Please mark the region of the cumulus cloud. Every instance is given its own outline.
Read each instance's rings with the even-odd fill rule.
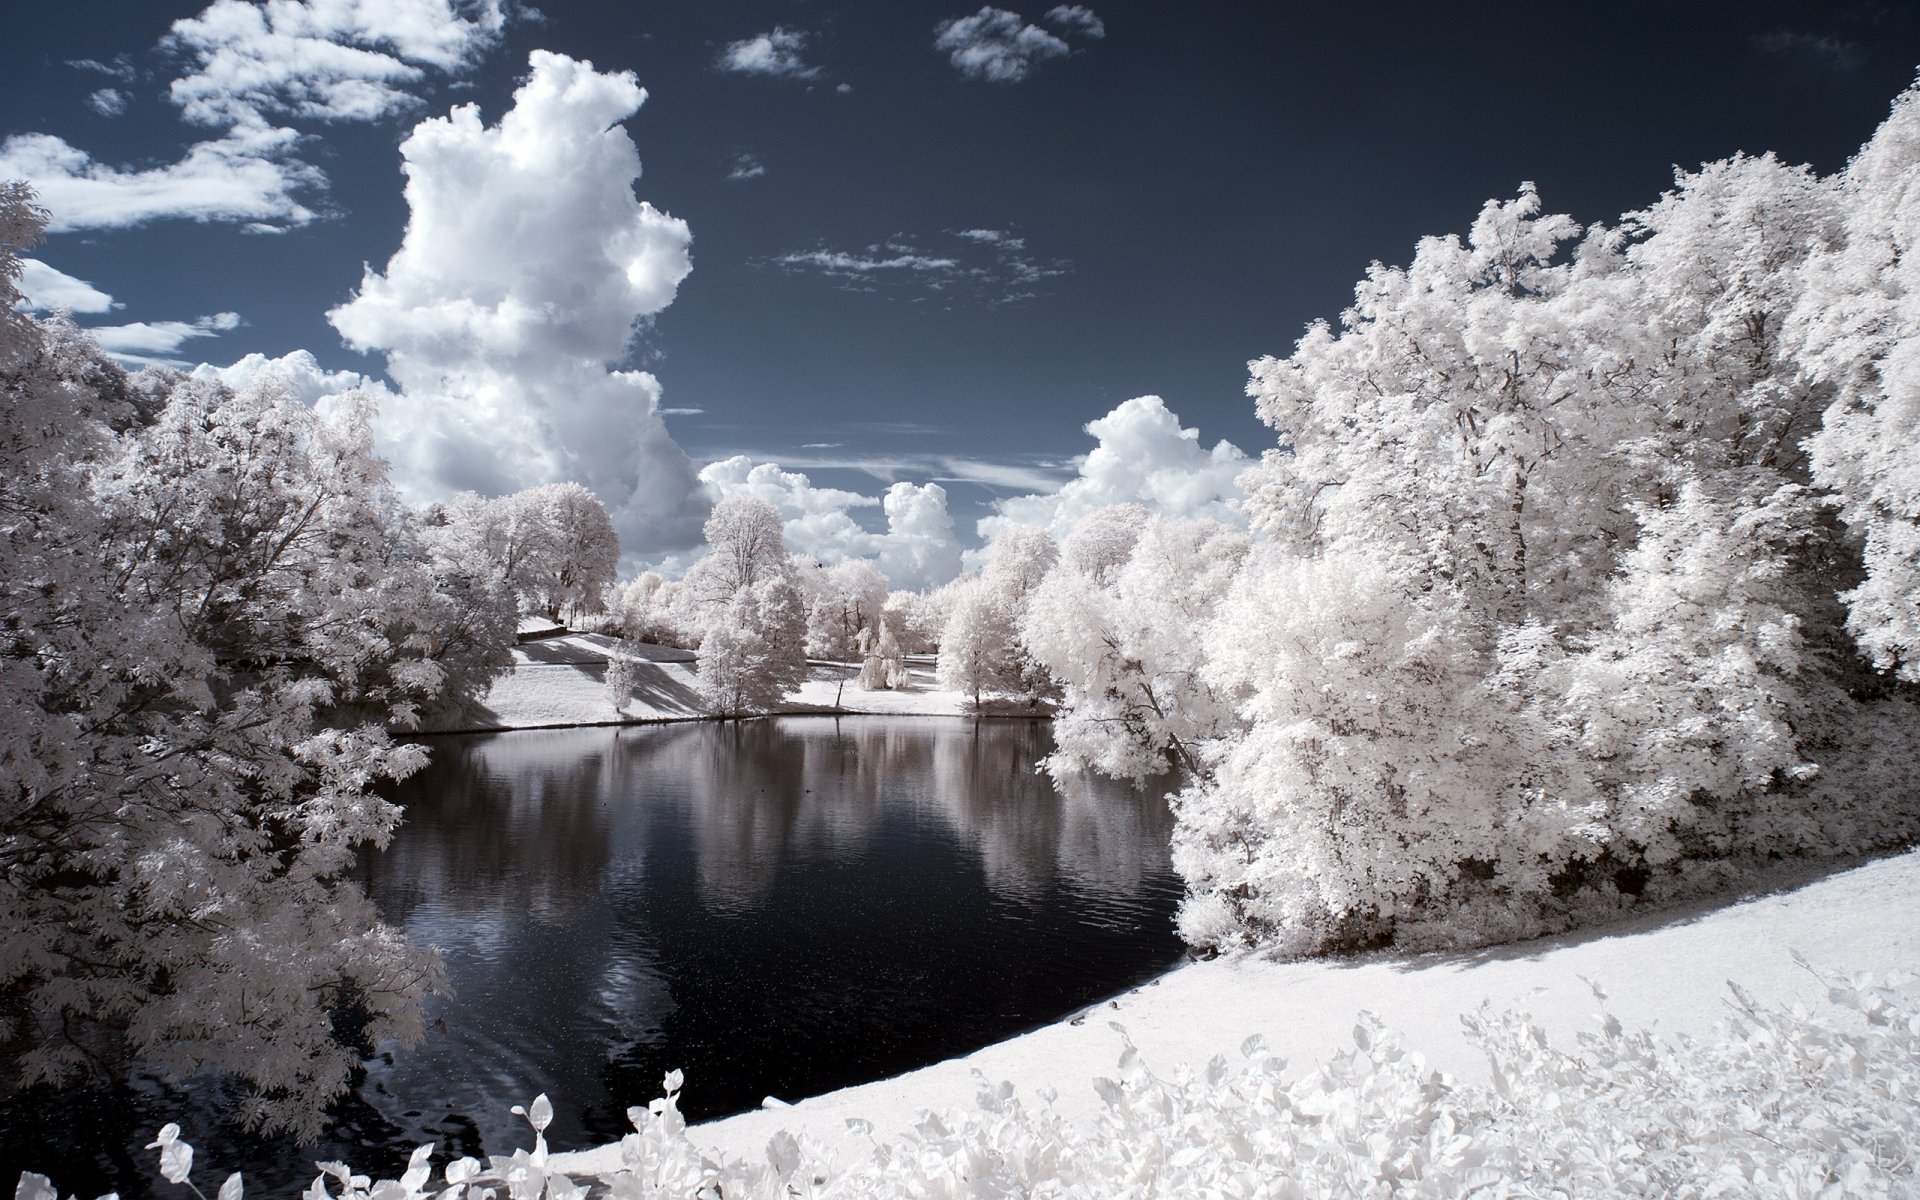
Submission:
[[[948,54],[951,64],[969,78],[1004,84],[1022,82],[1038,62],[1070,53],[1066,42],[1039,26],[1026,23],[1018,13],[986,5],[974,15],[942,21],[936,27],[935,49]]]
[[[758,157],[750,153],[742,152],[734,157],[727,179],[731,181],[744,181],[764,177],[768,170]]]
[[[18,306],[30,311],[50,312],[61,308],[75,313],[105,313],[116,307],[111,296],[88,282],[66,274],[37,260],[24,258],[19,260],[21,273],[18,285],[24,301]]]
[[[266,123],[270,115],[325,120],[372,121],[409,109],[418,102],[408,88],[423,80],[427,66],[449,73],[464,69],[498,40],[506,21],[500,0],[469,0],[456,6],[448,0],[276,0],[264,5],[238,0],[217,0],[198,15],[175,22],[161,46],[185,57],[191,68],[172,82],[168,95],[190,121],[220,127]]]
[[[383,384],[357,372],[326,370],[310,351],[300,349],[273,359],[256,351],[227,366],[220,367],[201,362],[189,373],[196,378],[215,379],[238,391],[263,378],[276,377],[307,404],[318,404],[327,398],[358,390],[372,391],[385,404],[392,400]]]
[[[820,74],[819,69],[805,63],[802,56],[808,36],[803,32],[777,27],[770,32],[731,43],[721,52],[716,64],[720,69],[731,72],[783,78],[814,79]]]
[[[136,226],[166,218],[301,225],[317,215],[295,197],[303,188],[321,186],[325,179],[316,168],[288,158],[298,135],[286,129],[251,129],[191,146],[182,160],[159,168],[124,169],[102,163],[60,138],[43,134],[15,135],[0,144],[0,177],[26,179],[51,215],[51,232]]]
[[[1223,439],[1210,450],[1201,446],[1197,430],[1185,429],[1158,396],[1147,395],[1128,400],[1084,428],[1098,443],[1079,463],[1075,476],[1057,489],[998,500],[995,514],[979,521],[978,533],[988,540],[1010,526],[1029,526],[1045,529],[1059,537],[1092,510],[1119,503],[1139,503],[1158,515],[1242,521],[1233,505],[1242,495],[1235,479],[1251,462],[1244,453]]]
[[[1081,5],[1067,5],[1063,4],[1048,10],[1044,19],[1049,23],[1087,37],[1096,39],[1103,38],[1105,34],[1104,22],[1088,7]]]
[[[105,352],[123,364],[130,366],[157,365],[185,367],[188,362],[175,354],[189,340],[216,336],[239,327],[242,322],[237,313],[223,312],[185,321],[137,322],[112,326],[89,327],[86,331]]]
[[[819,274],[846,290],[912,292],[992,303],[1010,303],[1032,298],[1034,286],[1045,279],[1066,273],[1067,261],[1039,259],[1028,252],[1025,240],[997,230],[979,228],[943,233],[934,248],[904,234],[854,250],[821,247],[774,256],[767,264],[794,273]]]
[[[97,90],[89,95],[86,102],[91,109],[101,116],[112,117],[122,115],[126,110],[130,98],[129,93],[110,87]]]
[[[495,495],[554,480],[579,480],[607,503],[629,557],[657,556],[698,543],[708,504],[692,463],[668,434],[659,412],[660,384],[645,371],[620,370],[636,326],[668,306],[691,267],[688,226],[633,196],[642,164],[622,125],[646,99],[631,73],[601,74],[588,63],[536,50],[529,77],[497,125],[485,125],[473,104],[420,123],[401,147],[410,215],[401,246],[381,272],[368,269],[356,294],[328,316],[350,347],[383,353],[400,394],[384,407],[379,433],[401,486],[418,500],[465,488]]]
[[[882,496],[870,496],[847,490],[814,486],[807,475],[739,455],[707,465],[699,475],[713,500],[744,494],[771,504],[781,515],[785,540],[790,550],[828,564],[851,558],[872,559],[895,587],[922,588],[945,582],[960,570],[961,552],[947,506],[947,492],[936,483],[895,482]],[[886,522],[884,530],[867,529],[849,510],[879,508]]]

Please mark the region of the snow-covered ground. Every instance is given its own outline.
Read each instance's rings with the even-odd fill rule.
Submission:
[[[632,700],[616,715],[603,683],[608,657],[617,652],[618,640],[599,634],[567,633],[552,637],[553,629],[542,622],[534,631],[540,637],[514,647],[515,670],[465,711],[429,722],[426,732],[468,732],[691,720],[705,717],[696,692],[695,654],[690,650],[644,644],[628,646],[627,652],[635,658],[637,680]],[[965,696],[937,686],[932,656],[908,658],[910,681],[904,689],[870,692],[857,686],[858,663],[812,663],[809,680],[790,696],[782,712],[958,716],[970,713]],[[1032,715],[1024,702],[997,706],[989,700],[986,714]]]
[[[1601,1007],[1588,981],[1607,992],[1606,1010],[1630,1028],[1700,1035],[1730,1014],[1728,981],[1739,983],[1762,1001],[1815,1003],[1825,991],[1822,981],[1794,961],[1796,950],[1816,968],[1882,972],[1920,967],[1920,850],[1829,875],[1782,883],[1779,890],[1716,908],[1702,907],[1643,918],[1632,923],[1469,953],[1276,963],[1256,958],[1225,958],[1188,965],[1078,1016],[977,1052],[898,1077],[696,1127],[689,1131],[694,1144],[758,1162],[775,1132],[786,1130],[831,1146],[851,1137],[846,1121],[862,1117],[882,1142],[896,1138],[925,1110],[970,1110],[981,1081],[1009,1081],[1029,1100],[1044,1088],[1058,1089],[1055,1108],[1077,1124],[1090,1123],[1101,1103],[1092,1081],[1112,1074],[1124,1044],[1110,1023],[1122,1024],[1149,1069],[1164,1077],[1183,1064],[1199,1069],[1256,1032],[1297,1069],[1307,1069],[1352,1044],[1356,1014],[1369,1009],[1434,1067],[1467,1081],[1486,1082],[1486,1062],[1465,1038],[1459,1017],[1483,1004],[1531,1013],[1557,1045],[1572,1047],[1576,1033],[1596,1028]],[[557,1156],[558,1169],[583,1176],[618,1168],[617,1147]]]

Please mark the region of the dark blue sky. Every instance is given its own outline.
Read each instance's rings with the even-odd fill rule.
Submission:
[[[326,366],[380,374],[383,361],[346,350],[324,315],[397,249],[407,218],[396,147],[417,120],[471,99],[494,121],[536,47],[636,73],[651,98],[627,126],[646,168],[638,194],[691,226],[693,269],[631,360],[660,378],[669,426],[696,464],[735,453],[806,467],[816,480],[872,489],[873,479],[818,464],[859,458],[897,462],[904,478],[926,479],[928,454],[1020,467],[1060,462],[1089,448],[1080,427],[1129,397],[1154,392],[1207,442],[1226,437],[1251,453],[1271,444],[1243,393],[1248,358],[1287,351],[1309,319],[1336,316],[1370,259],[1405,262],[1418,236],[1464,230],[1483,201],[1535,180],[1548,207],[1594,222],[1652,201],[1679,165],[1766,149],[1831,172],[1869,135],[1920,63],[1920,13],[1913,4],[1478,4],[1272,5],[1093,3],[1106,35],[1048,25],[1070,48],[1011,84],[966,78],[933,43],[937,23],[974,12],[967,2],[598,3],[554,0],[511,24],[469,71],[427,73],[413,110],[368,124],[291,120],[328,185],[300,193],[321,218],[271,237],[242,233],[239,222],[177,219],[55,235],[42,258],[125,305],[82,324],[180,320],[233,311],[240,327],[184,344],[176,357],[220,363],[307,348]],[[164,95],[181,59],[156,49],[171,23],[205,4],[78,0],[65,5],[12,5],[0,58],[0,135],[54,133],[100,162],[127,168],[173,161],[209,131],[185,124]],[[728,73],[715,65],[728,44],[778,28],[800,35],[805,78]],[[962,278],[904,268],[865,271],[870,291],[788,258],[816,253],[957,260],[980,271]],[[982,482],[947,483],[962,530],[997,491]],[[128,97],[120,116],[93,112],[87,97],[110,84]],[[122,80],[69,62],[119,57],[133,72]],[[960,235],[970,229],[1023,240],[1019,251]]]

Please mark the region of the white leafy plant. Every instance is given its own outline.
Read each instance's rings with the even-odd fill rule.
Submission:
[[[867,1121],[847,1122],[857,1136],[831,1149],[781,1131],[759,1164],[698,1149],[677,1106],[682,1073],[667,1074],[664,1096],[627,1113],[636,1130],[621,1142],[621,1167],[593,1188],[618,1200],[899,1196],[935,1198],[1219,1196],[1276,1198],[1582,1196],[1637,1197],[1920,1197],[1912,1146],[1920,1103],[1920,992],[1909,977],[1829,976],[1823,1006],[1770,1007],[1734,986],[1730,1018],[1705,1040],[1628,1031],[1609,1015],[1568,1054],[1521,1014],[1479,1012],[1463,1019],[1470,1037],[1488,1054],[1490,1085],[1468,1083],[1431,1070],[1363,1012],[1347,1049],[1316,1070],[1292,1074],[1257,1035],[1243,1043],[1238,1064],[1217,1056],[1200,1072],[1181,1066],[1169,1078],[1151,1074],[1125,1035],[1116,1078],[1093,1081],[1105,1108],[1089,1127],[1074,1125],[1055,1110],[1050,1089],[1030,1108],[1007,1083],[981,1086],[974,1112],[927,1113],[897,1140],[880,1141]],[[482,1165],[467,1157],[446,1166],[444,1188],[429,1192],[431,1146],[416,1149],[401,1180],[374,1183],[339,1163],[327,1163],[302,1200],[582,1200],[588,1188],[551,1167],[543,1133],[554,1111],[544,1095],[523,1111],[535,1134],[534,1147]],[[154,1143],[162,1177],[191,1188],[192,1151],[170,1124]],[[23,1174],[16,1200],[59,1200],[46,1178]],[[218,1200],[243,1200],[237,1173],[221,1187]]]

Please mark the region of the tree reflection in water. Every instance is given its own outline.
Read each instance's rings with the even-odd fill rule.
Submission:
[[[433,741],[434,764],[402,789],[408,819],[391,846],[361,867],[375,900],[415,937],[443,948],[456,995],[435,1003],[436,1032],[427,1045],[374,1062],[360,1094],[397,1125],[423,1135],[472,1120],[491,1151],[512,1147],[519,1133],[505,1108],[545,1090],[559,1107],[549,1138],[560,1148],[619,1135],[626,1105],[646,1102],[669,1067],[688,1070],[684,1107],[698,1119],[879,1077],[965,1051],[1065,1014],[1167,967],[1180,951],[1170,925],[1179,887],[1166,862],[1171,819],[1161,798],[1087,780],[1059,790],[1033,767],[1051,748],[1044,722],[880,718],[791,718],[756,722],[517,733]]]

